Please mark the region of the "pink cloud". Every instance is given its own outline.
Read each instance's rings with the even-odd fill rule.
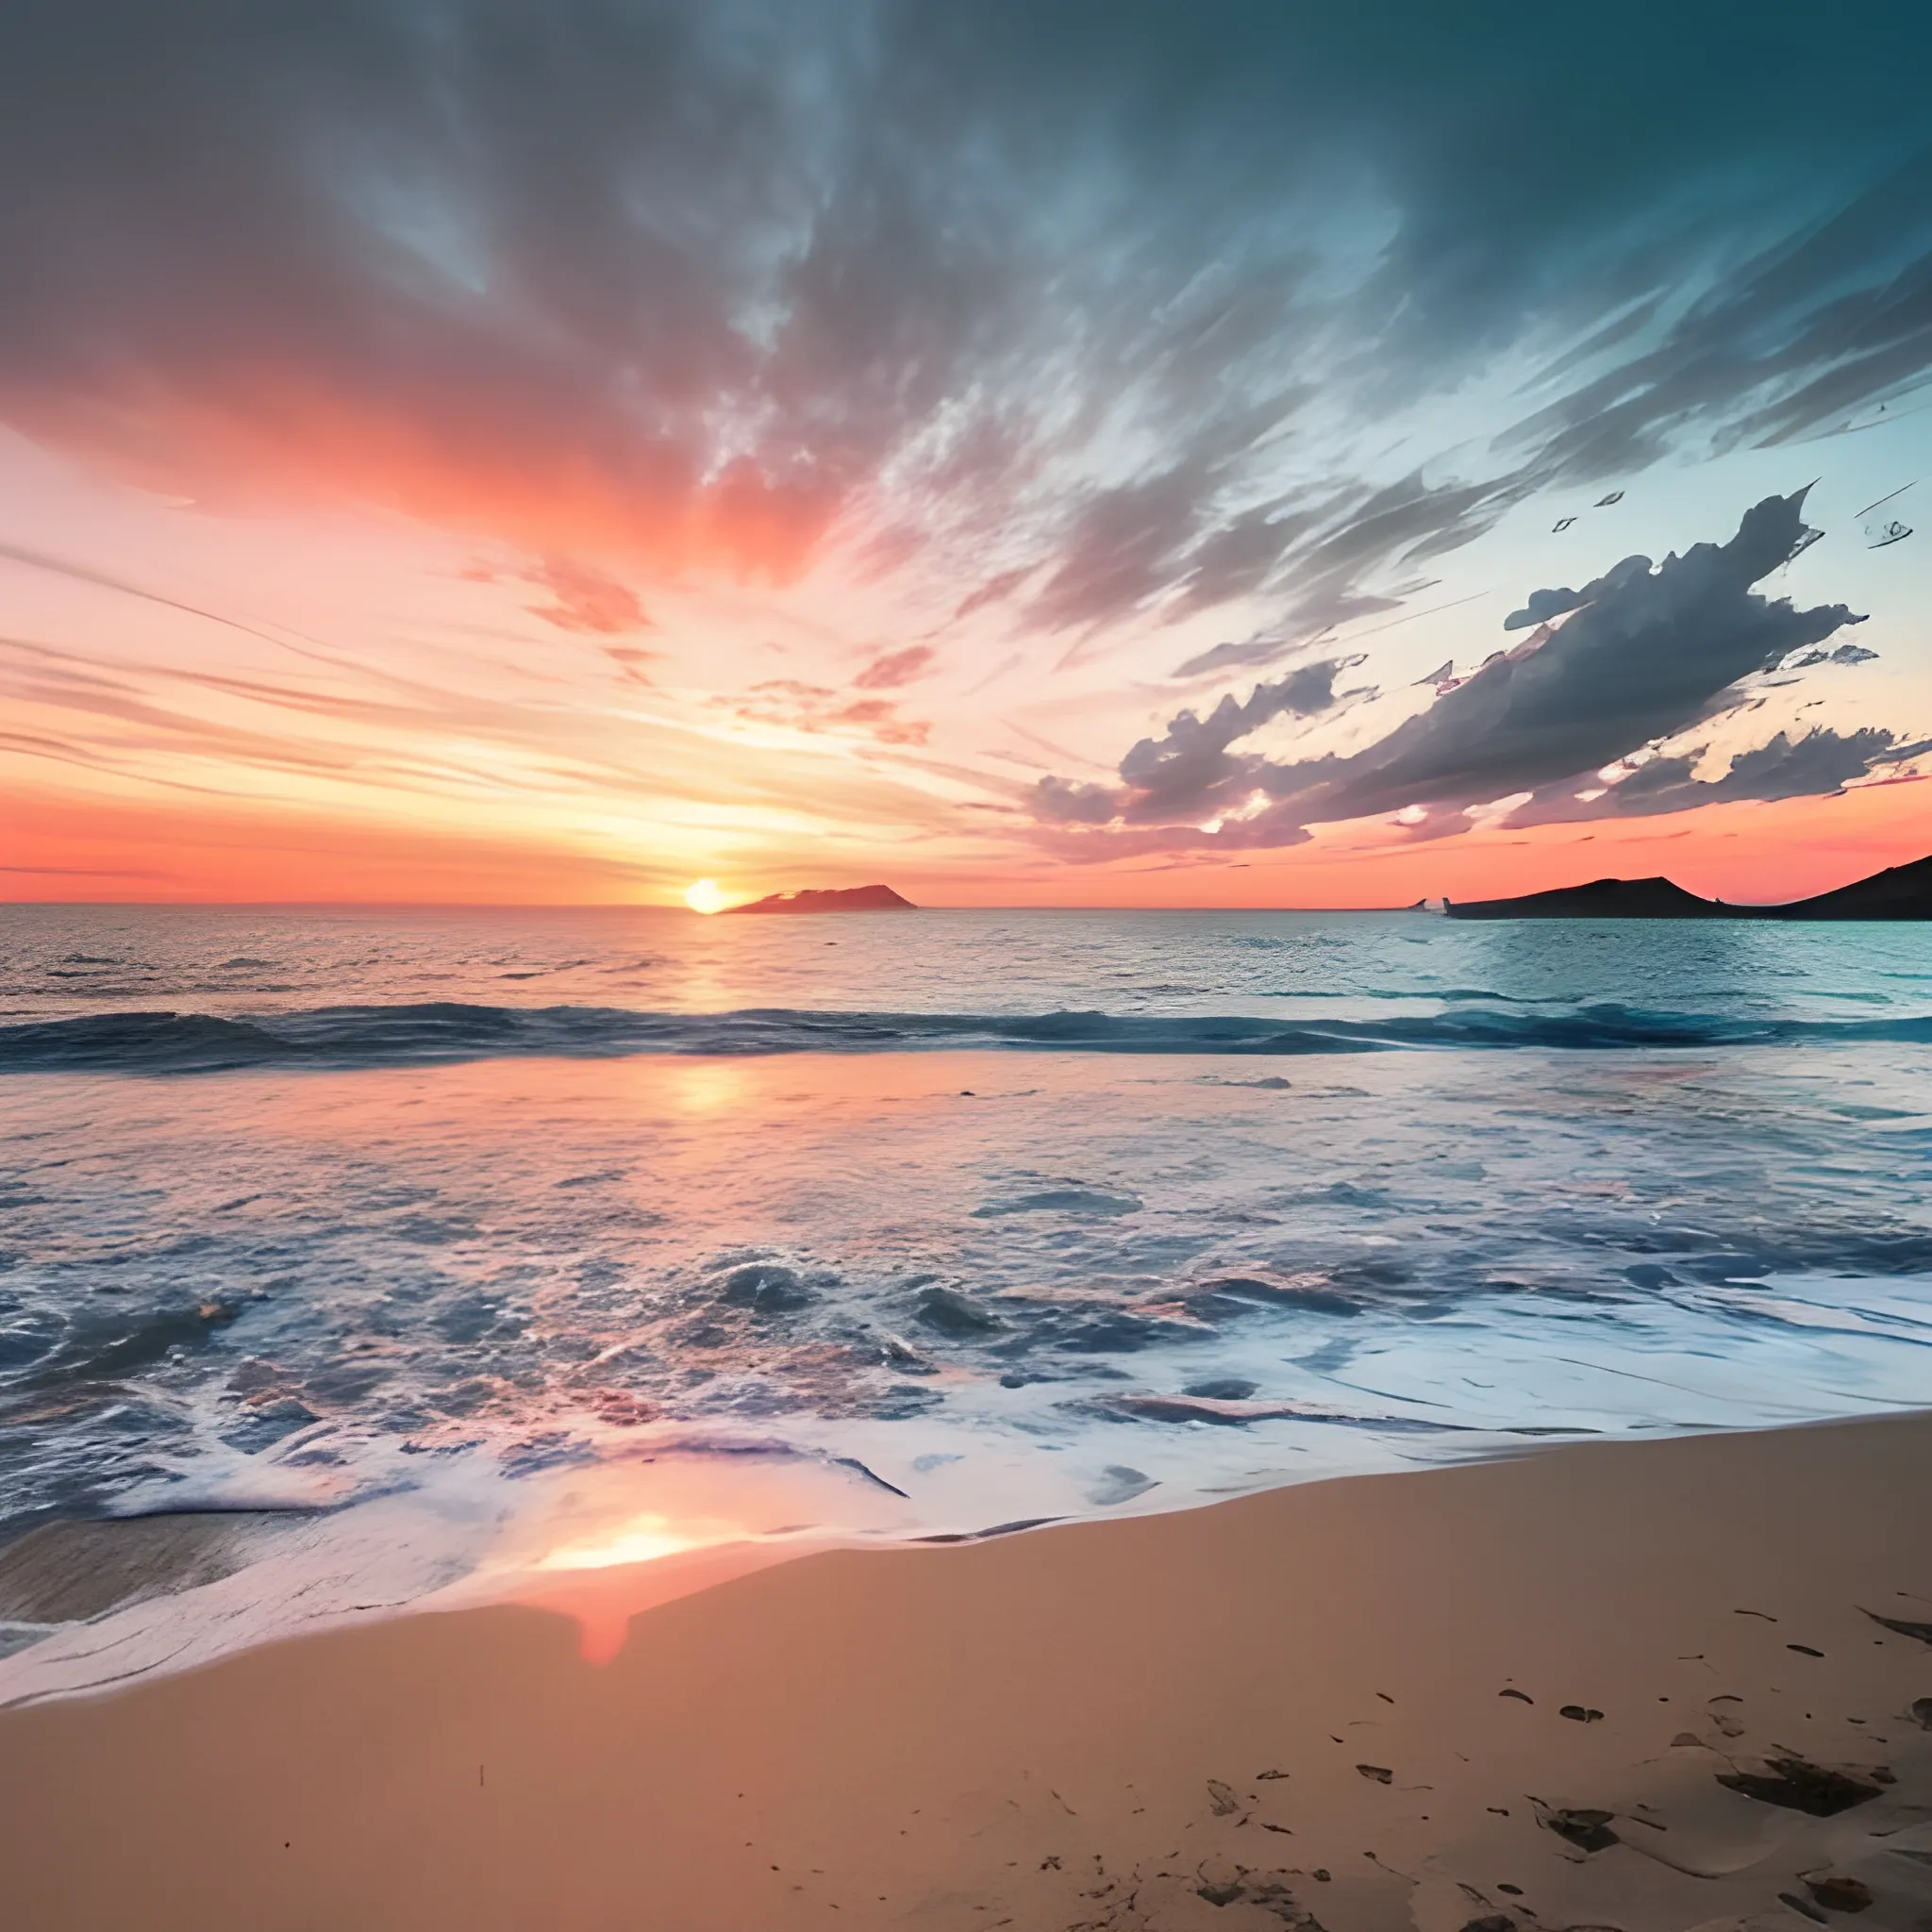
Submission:
[[[854,681],[855,688],[863,691],[881,691],[900,688],[911,682],[924,673],[936,655],[931,646],[919,644],[878,657],[860,673]]]
[[[652,623],[633,591],[613,577],[567,557],[551,556],[525,576],[550,593],[554,603],[528,607],[534,614],[564,630],[608,635],[651,628]]]

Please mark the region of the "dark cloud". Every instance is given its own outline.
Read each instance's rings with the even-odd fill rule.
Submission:
[[[1717,449],[1770,446],[1842,428],[1861,405],[1904,395],[1932,377],[1932,149],[1920,130],[1914,155],[1851,196],[1827,218],[1778,238],[1733,271],[1661,331],[1660,339],[1518,423],[1497,439],[1498,450],[1523,456],[1540,480],[1549,485],[1635,470],[1665,454],[1674,439],[1702,426]]]
[[[1294,548],[1322,521],[1319,508],[1288,510],[1273,505],[1234,516],[1204,534],[1180,561],[1185,577],[1184,608],[1205,608],[1259,591],[1278,571]]]
[[[1895,746],[1894,733],[1881,728],[1863,728],[1845,735],[1822,726],[1792,740],[1782,730],[1765,744],[1732,757],[1727,774],[1708,788],[1715,798],[1773,800],[1834,792],[1850,781],[1866,776]]]
[[[1114,788],[1090,782],[1071,781],[1050,774],[1038,782],[1033,797],[1035,815],[1044,824],[1105,826],[1119,815],[1120,807]]]
[[[1552,787],[1580,790],[1592,774],[1720,710],[1737,684],[1860,619],[1841,604],[1801,609],[1752,588],[1789,558],[1805,535],[1802,492],[1767,498],[1747,511],[1728,543],[1701,543],[1653,569],[1646,558],[1629,558],[1581,592],[1538,592],[1571,614],[1557,629],[1546,625],[1373,744],[1354,755],[1285,764],[1234,747],[1280,711],[1324,709],[1336,666],[1316,666],[1278,684],[1258,686],[1245,706],[1227,698],[1205,720],[1183,710],[1161,740],[1144,740],[1124,758],[1106,818],[1095,787],[1073,796],[1042,786],[1035,802],[1042,819],[1183,827],[1233,813],[1223,842],[1262,844],[1298,838],[1307,824],[1419,808],[1468,807]],[[1699,797],[1763,796],[1772,782],[1835,789],[1886,747],[1862,734],[1845,741],[1819,734],[1748,756],[1720,786],[1697,788]],[[1681,772],[1651,764],[1614,791],[1619,804],[1690,783],[1688,760]],[[1290,698],[1319,674],[1321,703]]]
[[[1228,756],[1228,747],[1280,715],[1315,716],[1335,705],[1335,676],[1360,659],[1336,659],[1304,666],[1274,683],[1257,685],[1244,703],[1226,695],[1204,721],[1190,709],[1176,715],[1160,740],[1141,740],[1122,761],[1119,773],[1127,790],[1124,798],[1095,786],[1069,786],[1052,777],[1041,783],[1036,795],[1041,817],[1097,824],[1122,814],[1133,822],[1160,824],[1176,813],[1184,814],[1223,791],[1243,764]]]
[[[1276,638],[1257,638],[1242,642],[1224,642],[1211,647],[1182,663],[1172,675],[1175,679],[1201,676],[1215,672],[1241,668],[1259,668],[1274,662],[1293,647],[1290,641]]]
[[[1094,508],[1104,519],[1105,541],[1088,529],[1073,557],[1031,614],[1053,625],[1097,621],[1140,605],[1175,584],[1182,586],[1174,615],[1239,595],[1271,591],[1279,601],[1274,628],[1309,641],[1346,623],[1400,608],[1402,599],[1362,588],[1366,578],[1456,549],[1483,534],[1524,491],[1516,477],[1480,485],[1429,486],[1418,475],[1380,489],[1326,494],[1320,506],[1245,517],[1211,531],[1201,488],[1177,470],[1138,491],[1115,493]],[[1223,657],[1221,664],[1268,662],[1254,645],[1220,648],[1256,651],[1250,658]]]
[[[1035,573],[1035,566],[1028,565],[1002,573],[982,582],[959,601],[954,611],[955,620],[959,621],[1009,597]]]
[[[1640,555],[1626,558],[1604,576],[1586,585],[1581,592],[1568,588],[1533,591],[1523,608],[1510,613],[1503,622],[1506,632],[1545,624],[1617,590],[1625,579],[1650,572],[1653,560]]]
[[[1295,555],[1296,573],[1321,588],[1305,595],[1310,605],[1351,582],[1367,564],[1431,556],[1473,540],[1500,517],[1522,491],[1489,483],[1427,486],[1419,475],[1379,491],[1354,507],[1344,518],[1321,531],[1314,541]]]
[[[1724,544],[1700,543],[1652,571],[1626,563],[1591,587],[1596,596],[1543,641],[1494,661],[1357,758],[1330,800],[1338,815],[1355,815],[1407,806],[1474,804],[1587,773],[1697,721],[1719,694],[1747,675],[1771,668],[1790,652],[1859,620],[1843,604],[1796,610],[1788,599],[1768,600],[1750,588],[1790,558],[1804,532],[1801,494],[1766,499],[1745,513],[1736,536]]]
[[[1178,550],[1195,531],[1203,512],[1207,479],[1200,472],[1180,467],[1130,486],[1099,491],[1077,511],[1060,543],[1057,567],[1033,599],[1029,616],[1050,628],[1092,622],[1132,609],[1169,586],[1175,579]]]
[[[1059,627],[1267,596],[1292,637],[1390,605],[1389,573],[1472,540],[1533,491],[1640,464],[1684,438],[1765,443],[1818,432],[1932,369],[1932,204],[1923,100],[1932,14],[1907,9],[1869,31],[1823,32],[1811,9],[1636,0],[1611,10],[1396,0],[1344,8],[1255,0],[1066,0],[935,7],[926,0],[291,0],[268,8],[228,0],[11,0],[0,32],[0,418],[149,474],[272,470],[550,549],[580,543],[788,575],[853,513],[905,520],[873,558],[914,569],[928,541],[955,561],[952,602]],[[1389,483],[1374,454],[1409,407],[1450,396],[1513,345],[1590,339],[1455,475]]]
[[[1653,758],[1594,799],[1560,793],[1536,799],[1510,815],[1512,825],[1617,817],[1650,816],[1745,800],[1768,802],[1795,797],[1831,795],[1855,781],[1924,752],[1926,745],[1902,745],[1891,731],[1871,726],[1844,734],[1821,726],[1793,739],[1782,730],[1764,744],[1733,756],[1723,777],[1702,781],[1693,776],[1701,753]]]

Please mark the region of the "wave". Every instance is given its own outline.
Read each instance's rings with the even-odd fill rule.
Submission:
[[[1114,1016],[1093,1010],[1008,1015],[755,1009],[711,1014],[681,1014],[585,1007],[514,1008],[433,1003],[392,1006],[348,1006],[237,1018],[163,1011],[125,1011],[0,1026],[0,1073],[98,1072],[163,1074],[275,1068],[343,1069],[510,1057],[603,1058],[655,1053],[709,1056],[874,1052],[954,1048],[1277,1057],[1430,1049],[1615,1051],[1876,1042],[1932,1045],[1932,1015],[1847,1021],[1698,1014],[1600,1002],[1545,1013],[1465,1007],[1431,1015],[1290,1022],[1246,1016]]]

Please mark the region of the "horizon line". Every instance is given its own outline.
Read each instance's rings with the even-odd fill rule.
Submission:
[[[237,910],[275,911],[560,912],[663,912],[708,920],[729,916],[770,899],[790,897],[802,891],[836,892],[864,888],[795,888],[704,912],[679,902],[575,901],[567,902],[385,900],[0,899],[0,908]],[[1039,904],[923,905],[905,899],[900,907],[875,908],[880,915],[903,909],[932,912],[1003,912],[1235,913],[1319,915],[1430,911],[1452,904],[1447,894],[1424,894],[1417,900],[1394,904],[1333,906]],[[1453,902],[1468,906],[1531,898],[1601,883],[1641,884],[1618,874],[1556,887]],[[1816,892],[1792,899],[1760,900],[1711,895],[1710,904],[1744,908],[1775,908],[1824,895]],[[1824,892],[1860,884],[1905,866],[1927,863],[1929,854],[1861,874]],[[826,912],[791,912],[772,917],[855,916],[854,908],[827,908]],[[1646,875],[1674,885],[1665,874]]]
[[[742,910],[756,900],[704,914],[679,903],[604,901],[564,902],[375,900],[0,900],[0,909],[51,908],[82,909],[524,911],[610,911],[675,913],[697,920],[713,921]],[[1113,911],[1124,912],[1332,913],[1403,912],[1425,909],[1418,901],[1395,904],[1326,907],[1298,906],[1078,904],[1009,904],[938,905],[908,902],[902,908],[874,908],[876,917],[906,909],[925,912],[974,911],[1041,912]],[[801,918],[865,916],[847,910],[765,915]]]

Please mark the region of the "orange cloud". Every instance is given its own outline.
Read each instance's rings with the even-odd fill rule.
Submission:
[[[634,591],[618,580],[569,557],[553,556],[527,574],[529,580],[549,591],[552,603],[528,607],[532,613],[565,630],[611,636],[649,628],[652,625]]]
[[[258,508],[265,497],[306,508],[345,499],[388,508],[453,531],[479,533],[564,559],[578,551],[631,558],[660,571],[710,570],[783,584],[798,576],[843,505],[843,487],[815,467],[774,476],[745,457],[708,478],[682,441],[626,425],[601,438],[582,436],[580,423],[546,420],[534,408],[447,382],[389,402],[298,371],[254,363],[197,374],[193,389],[129,376],[109,401],[95,393],[84,407],[31,391],[1,397],[8,420],[47,441],[82,451],[125,479],[166,493],[189,492],[210,506]],[[567,611],[576,607],[556,585],[547,585]],[[566,589],[576,566],[563,566]]]
[[[746,721],[778,724],[812,734],[844,726],[886,745],[922,745],[928,741],[931,726],[927,721],[900,718],[896,701],[870,698],[837,704],[840,694],[830,688],[789,678],[761,681],[742,699],[719,698],[712,701]]]

